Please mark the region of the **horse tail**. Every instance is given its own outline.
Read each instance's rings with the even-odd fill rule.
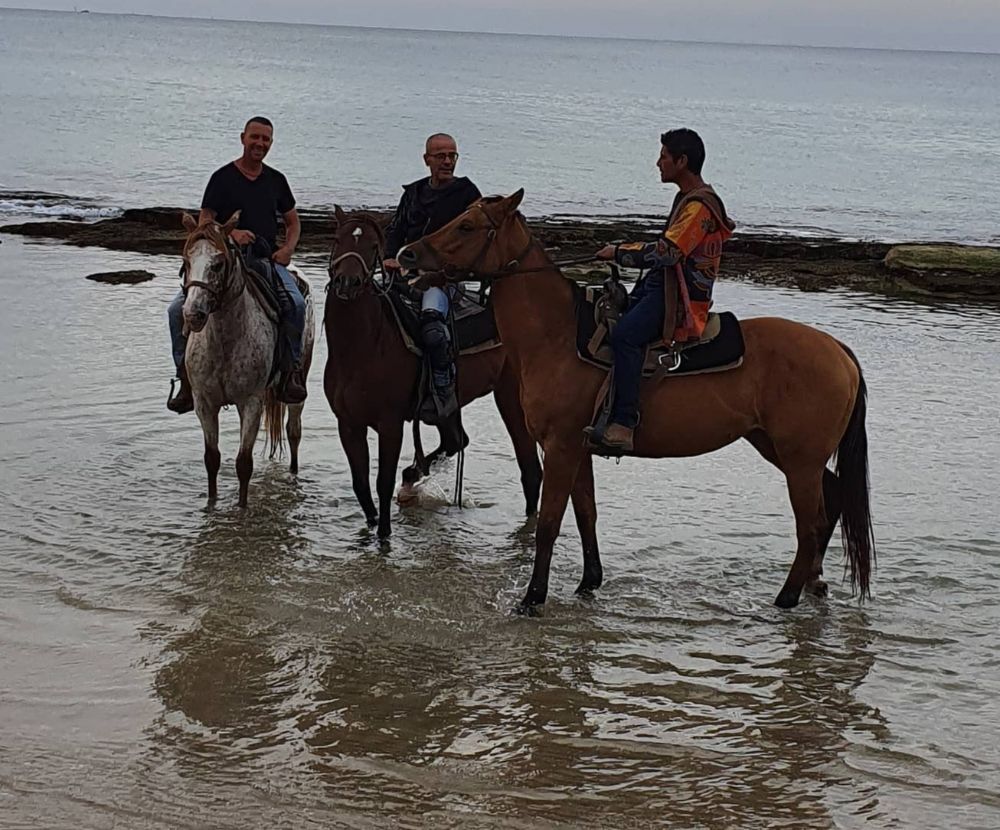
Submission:
[[[859,361],[851,349],[839,343],[858,369],[859,385],[852,413],[836,454],[836,474],[840,483],[842,536],[845,554],[850,570],[852,590],[859,590],[862,599],[870,596],[870,583],[871,571],[876,559],[875,542],[870,507],[870,488],[868,458],[868,441],[866,429],[867,399],[867,387]]]
[[[269,455],[269,459],[282,458],[284,453],[284,434],[285,404],[279,401],[272,386],[265,390],[264,401],[264,428],[266,437],[265,450]]]

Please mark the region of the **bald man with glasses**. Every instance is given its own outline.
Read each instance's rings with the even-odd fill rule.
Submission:
[[[454,176],[459,156],[455,139],[448,134],[436,133],[426,140],[423,159],[429,170],[430,175],[404,186],[404,192],[387,232],[384,267],[387,271],[400,269],[395,257],[401,248],[445,226],[482,196],[479,190],[469,178]],[[447,289],[432,287],[424,290],[421,305],[421,325],[422,345],[430,360],[438,415],[443,419],[456,412],[454,355],[446,323],[451,299]]]

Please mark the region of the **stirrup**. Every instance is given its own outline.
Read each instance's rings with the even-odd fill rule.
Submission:
[[[682,360],[682,352],[678,349],[673,348],[660,355],[657,361],[660,366],[667,372],[673,372],[680,368]]]

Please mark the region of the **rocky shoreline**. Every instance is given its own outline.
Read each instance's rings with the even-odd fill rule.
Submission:
[[[843,286],[877,293],[1000,301],[1000,248],[924,243],[897,245],[875,242],[738,233],[727,243],[722,276],[817,291]],[[0,225],[0,233],[59,240],[68,244],[163,255],[179,255],[184,236],[178,208],[127,209],[120,216],[88,222],[62,220]],[[557,216],[529,219],[534,232],[556,259],[580,257],[609,242],[647,237],[656,232],[663,218],[652,216],[616,217],[583,217]],[[332,238],[332,211],[309,209],[301,211],[303,229],[298,254],[308,259],[328,253]],[[572,269],[575,278],[602,278],[606,273],[597,266]],[[372,213],[388,219],[389,211],[373,209]]]

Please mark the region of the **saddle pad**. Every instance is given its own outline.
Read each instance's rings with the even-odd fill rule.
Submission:
[[[465,295],[459,299],[455,311],[455,330],[458,355],[474,354],[498,347],[502,344],[497,331],[492,306],[488,303],[483,307]],[[395,319],[407,349],[418,356],[422,356],[420,328],[420,311],[419,302],[408,297],[405,289],[394,283],[384,295]]]
[[[662,356],[668,366],[672,365],[670,350],[663,341],[651,344],[647,350],[643,371],[643,377],[650,377],[658,373],[666,377],[728,370],[740,366],[745,352],[745,346],[739,321],[731,312],[711,313],[704,335],[698,342],[681,346],[679,366],[668,370],[659,360]],[[576,293],[577,339],[577,353],[581,360],[604,369],[610,369],[613,364],[613,353],[608,338],[607,325],[596,322],[595,304],[604,292],[600,286],[578,286]]]

